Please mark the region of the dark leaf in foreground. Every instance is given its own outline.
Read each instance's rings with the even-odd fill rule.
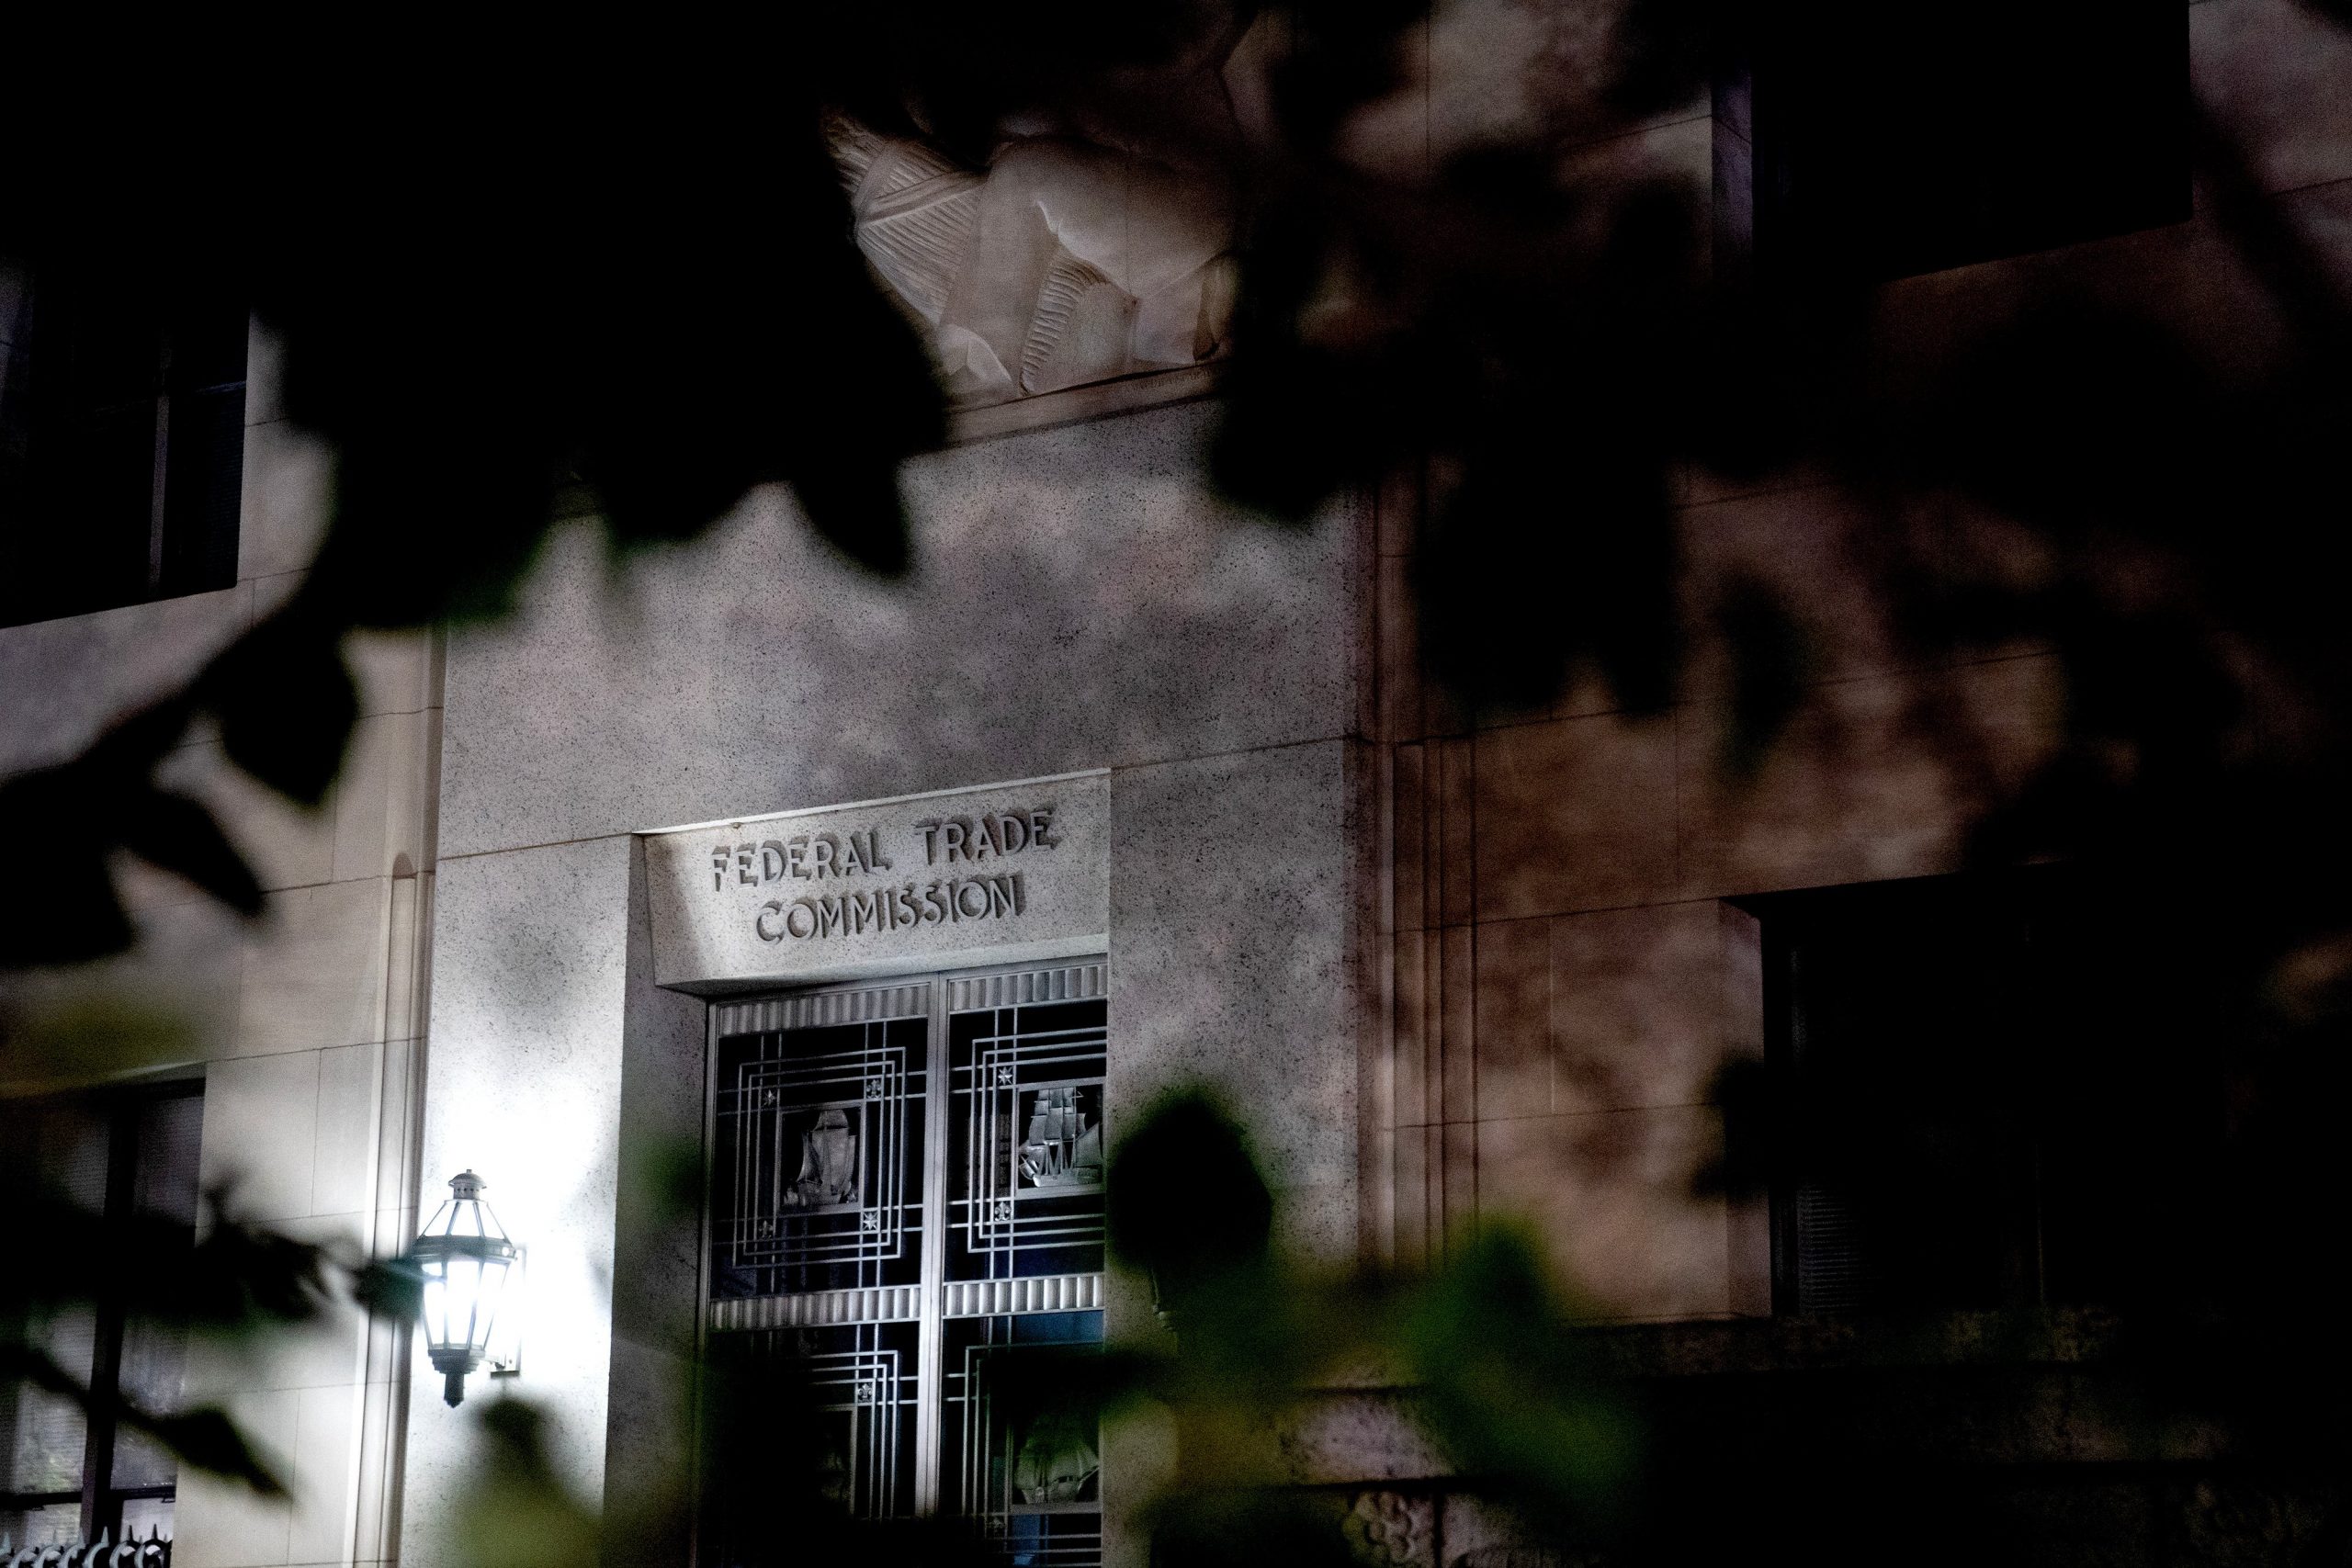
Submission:
[[[211,1408],[158,1416],[116,1395],[100,1398],[44,1352],[0,1340],[0,1379],[20,1379],[73,1403],[89,1416],[108,1418],[151,1437],[192,1466],[244,1482],[263,1496],[286,1495],[284,1484],[253,1450],[224,1412]]]
[[[1476,1236],[1408,1303],[1404,1332],[1435,1433],[1464,1474],[1479,1478],[1550,1527],[1581,1535],[1604,1535],[1624,1525],[1637,1454],[1637,1434],[1624,1399],[1600,1377],[1586,1348],[1568,1330],[1566,1306],[1548,1282],[1536,1245],[1507,1229],[1488,1227]]]
[[[263,1497],[287,1496],[287,1486],[252,1448],[226,1413],[219,1409],[206,1408],[171,1416],[133,1417],[125,1411],[126,1424],[140,1428],[172,1450],[181,1461],[210,1473],[242,1480]]]
[[[0,917],[0,968],[86,962],[128,949],[136,934],[114,888],[107,823],[89,818],[85,768],[60,766],[0,781],[0,821],[43,826],[22,835],[16,856],[16,875],[24,886],[45,889],[41,899],[12,898]]]
[[[1235,1122],[1204,1094],[1187,1093],[1170,1097],[1150,1110],[1114,1153],[1107,1177],[1107,1221],[1111,1248],[1123,1261],[1151,1273],[1163,1305],[1174,1310],[1192,1292],[1262,1261],[1271,1237],[1272,1201]],[[1218,1224],[1203,1224],[1203,1214],[1218,1215]]]
[[[344,627],[314,604],[300,600],[261,624],[213,661],[198,680],[195,695],[217,716],[223,747],[230,759],[263,783],[301,805],[315,806],[323,800],[340,768],[357,714],[357,696],[339,647]]]
[[[235,851],[208,810],[186,795],[156,790],[122,820],[124,846],[157,866],[181,875],[237,913],[250,917],[259,914],[263,906],[262,890],[254,873]]]
[[[413,1321],[421,1314],[424,1276],[416,1265],[405,1259],[369,1262],[357,1269],[352,1277],[351,1287],[355,1303],[368,1312],[405,1322]]]

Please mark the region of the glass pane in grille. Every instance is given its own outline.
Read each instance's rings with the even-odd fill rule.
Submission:
[[[1102,1168],[1107,1130],[1103,1089],[1106,1002],[1095,1000],[1008,1006],[953,1014],[949,1020],[952,1105],[949,1122],[951,1188],[947,1271],[951,1279],[1005,1279],[1100,1271],[1103,1267]]]
[[[1091,1354],[1102,1339],[1102,1314],[1090,1311],[954,1319],[945,1324],[942,1472],[948,1503],[975,1522],[1005,1562],[1029,1568],[1091,1568],[1102,1562],[1099,1413],[1090,1393],[1095,1381],[1072,1358]]]
[[[719,1042],[714,1152],[712,1294],[717,1299],[791,1294],[911,1282],[920,1272],[927,1022],[921,1018],[739,1035]]]

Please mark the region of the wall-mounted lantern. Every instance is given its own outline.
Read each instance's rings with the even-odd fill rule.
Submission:
[[[462,1402],[465,1375],[481,1364],[490,1346],[498,1310],[519,1263],[520,1251],[480,1199],[485,1184],[469,1169],[450,1179],[451,1193],[416,1239],[410,1255],[423,1275],[422,1320],[431,1362],[445,1377],[445,1402],[454,1407]]]

